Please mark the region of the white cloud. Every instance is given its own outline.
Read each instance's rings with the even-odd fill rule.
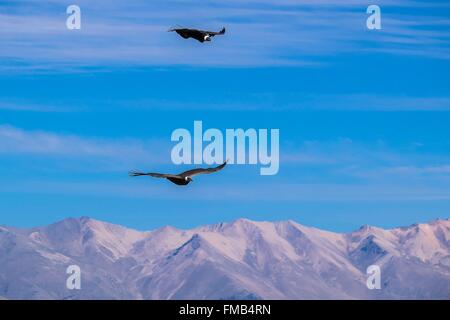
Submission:
[[[257,181],[245,180],[236,185],[235,177],[249,174],[250,167],[232,166],[228,169],[227,174],[204,180],[183,192],[164,181],[149,181],[145,179],[128,179],[126,172],[137,167],[144,170],[149,168],[162,169],[166,163],[170,165],[169,146],[161,141],[150,141],[121,138],[96,138],[40,131],[25,130],[7,125],[0,125],[0,152],[3,160],[22,161],[13,168],[2,168],[5,174],[0,187],[1,192],[98,195],[163,199],[209,200],[232,199],[243,201],[392,201],[416,201],[449,200],[448,180],[441,179],[443,175],[450,173],[450,159],[432,154],[424,154],[397,149],[392,150],[382,142],[365,144],[346,139],[334,141],[307,141],[299,145],[290,145],[281,155],[281,174],[269,179],[257,176]],[[52,173],[59,172],[57,176],[36,180],[36,173],[49,172],[49,166]],[[101,173],[121,173],[107,183]],[[309,174],[311,167],[316,167],[314,173]],[[282,174],[285,167],[289,174]],[[216,188],[218,182],[220,186],[220,193]],[[101,175],[91,175],[92,171]],[[33,175],[28,174],[37,170]]]
[[[406,175],[413,174],[446,174],[450,173],[450,164],[444,164],[446,165],[442,165],[420,166],[401,166],[397,167],[387,168],[384,171],[388,173],[397,174],[408,174]]]
[[[84,159],[88,161],[103,160],[108,160],[114,163],[137,163],[154,162],[158,163],[163,162],[165,158],[169,159],[164,152],[166,148],[161,141],[153,140],[145,141],[133,139],[111,139],[84,137],[72,135],[64,135],[41,131],[29,131],[6,125],[0,125],[0,154],[32,155],[37,156],[50,157],[54,156],[71,158],[75,160]]]
[[[367,50],[394,54],[423,55],[447,59],[450,39],[449,22],[445,15],[435,16],[421,12],[423,8],[439,7],[439,2],[398,1],[380,1],[380,5],[386,8],[401,7],[406,13],[386,13],[383,17],[383,28],[380,32],[368,34],[365,28],[365,1],[251,1],[244,4],[240,1],[223,2],[219,1],[198,2],[194,1],[175,1],[171,3],[156,1],[79,1],[83,14],[82,30],[74,32],[65,29],[65,13],[60,2],[55,1],[42,8],[34,1],[11,5],[12,9],[0,15],[0,45],[8,50],[0,51],[2,70],[18,69],[34,67],[63,69],[86,66],[161,65],[233,66],[300,65],[317,63],[321,58],[332,55]],[[167,28],[178,25],[217,29],[225,25],[228,29],[227,35],[209,44],[203,45],[190,41],[184,41],[173,34],[167,33]],[[414,14],[406,10],[413,10]]]
[[[43,112],[68,112],[76,110],[73,108],[69,108],[61,106],[55,106],[41,105],[33,103],[25,102],[19,102],[21,103],[14,102],[0,101],[0,110],[22,111]]]
[[[393,184],[389,182],[383,183],[302,183],[297,184],[289,183],[277,183],[260,181],[256,184],[252,183],[235,184],[231,182],[220,183],[220,192],[208,182],[194,185],[187,189],[181,189],[163,181],[129,179],[124,173],[122,181],[104,182],[86,180],[77,182],[47,181],[9,181],[0,185],[0,192],[12,192],[46,194],[63,194],[109,196],[130,198],[169,199],[180,201],[184,200],[191,201],[195,200],[206,201],[230,200],[243,201],[284,201],[307,202],[325,201],[340,202],[406,201],[425,201],[450,200],[450,190],[448,186],[428,185],[413,185],[406,183]]]

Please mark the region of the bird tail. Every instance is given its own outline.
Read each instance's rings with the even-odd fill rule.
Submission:
[[[218,33],[222,35],[225,34],[225,30],[226,30],[224,26],[221,31]]]

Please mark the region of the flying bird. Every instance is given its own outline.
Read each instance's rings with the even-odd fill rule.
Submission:
[[[192,177],[197,175],[213,173],[221,170],[225,167],[228,161],[228,160],[222,164],[216,167],[210,168],[199,168],[186,171],[179,174],[171,174],[151,173],[131,172],[128,174],[132,177],[141,176],[149,176],[159,178],[164,178],[170,181],[175,184],[180,185],[186,185],[193,181]]]
[[[218,32],[208,31],[199,30],[195,29],[181,28],[174,28],[169,30],[169,32],[173,32],[174,31],[178,34],[185,39],[192,38],[202,43],[206,41],[211,41],[211,38],[217,35],[221,35],[225,34],[225,28],[222,28],[222,30]]]

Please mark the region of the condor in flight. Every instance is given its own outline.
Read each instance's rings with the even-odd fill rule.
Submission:
[[[176,28],[174,29],[170,29],[169,32],[173,32],[174,31],[178,34],[185,39],[192,38],[202,43],[206,41],[211,41],[211,38],[217,35],[221,35],[225,34],[225,28],[222,28],[222,30],[218,32],[208,31],[199,30],[195,29],[181,28]]]
[[[179,174],[170,174],[152,173],[130,172],[129,175],[133,177],[140,176],[149,176],[159,178],[165,178],[175,184],[180,185],[186,185],[193,181],[192,177],[197,175],[213,173],[221,170],[226,166],[227,160],[224,163],[216,167],[210,168],[201,168],[189,170]]]

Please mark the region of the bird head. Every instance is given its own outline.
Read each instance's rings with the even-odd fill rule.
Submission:
[[[186,178],[185,176],[185,181],[186,181],[190,182],[194,180],[190,177],[188,175]]]
[[[211,41],[211,39],[210,35],[206,34],[204,37],[204,41]]]

